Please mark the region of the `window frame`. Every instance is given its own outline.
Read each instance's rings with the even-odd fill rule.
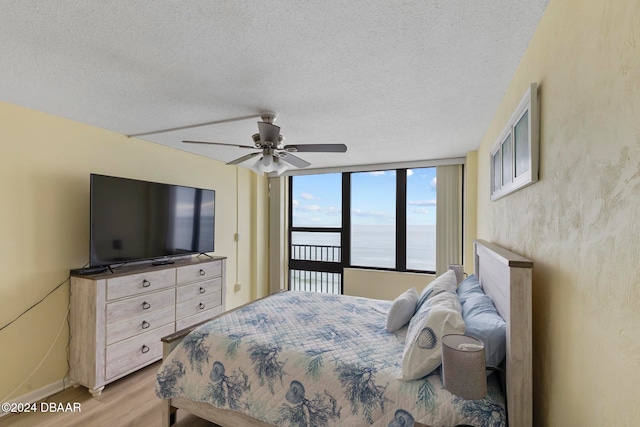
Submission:
[[[539,121],[537,83],[532,83],[494,144],[490,151],[490,200],[494,201],[538,181],[539,167]],[[517,176],[516,165],[517,161],[516,156],[516,127],[525,114],[528,115],[526,135],[528,139],[526,146],[528,150],[526,161],[528,169]],[[509,148],[509,159],[504,158],[505,146]],[[511,170],[502,170],[505,164],[509,165]],[[505,175],[509,180],[505,181]]]
[[[353,173],[365,173],[371,171],[354,171],[340,172],[342,177],[342,186],[341,227],[307,227],[293,226],[293,196],[294,190],[293,175],[289,175],[288,214],[289,220],[288,235],[289,247],[291,247],[292,236],[293,232],[331,232],[340,233],[341,256],[340,262],[318,261],[308,261],[292,259],[291,251],[289,251],[289,270],[309,270],[336,273],[342,273],[345,268],[351,268],[408,273],[435,274],[435,270],[407,269],[407,240],[406,236],[407,228],[407,170],[417,167],[396,167],[394,168],[381,168],[375,170],[384,171],[395,171],[396,177],[396,235],[395,268],[351,265],[351,177]],[[436,168],[435,164],[428,166],[422,166],[419,168]]]

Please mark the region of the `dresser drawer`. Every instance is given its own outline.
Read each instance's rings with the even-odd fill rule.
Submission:
[[[216,292],[221,292],[222,282],[221,277],[216,279],[210,280],[177,287],[176,300],[178,304],[188,300],[209,295]]]
[[[107,279],[107,300],[113,300],[125,297],[134,296],[141,293],[148,292],[165,288],[175,285],[175,269],[165,269],[162,270],[143,272],[135,274]]]
[[[161,358],[162,354],[162,347],[161,338],[174,332],[175,325],[172,323],[167,325],[114,344],[106,347],[106,361],[105,378],[107,381],[117,376],[144,365],[154,360]]]
[[[206,258],[186,256],[167,266],[131,265],[118,269],[114,272],[83,276],[72,276],[70,280],[70,310],[69,377],[75,383],[87,387],[93,396],[98,396],[106,385],[162,358],[162,338],[173,333],[177,326],[185,328],[217,316],[225,310],[226,283],[226,259],[222,257]],[[180,319],[176,315],[176,309],[180,314]]]
[[[206,262],[194,265],[178,267],[177,269],[177,284],[179,285],[196,281],[209,279],[222,276],[222,263],[221,259],[216,261]]]
[[[174,304],[166,307],[154,310],[126,320],[108,324],[106,328],[106,344],[110,345],[119,341],[147,332],[175,321],[175,309]]]
[[[140,296],[106,304],[106,321],[107,325],[114,323],[136,318],[140,315],[147,314],[160,309],[170,306],[174,306],[175,302],[175,289],[171,288],[162,291],[145,294]]]
[[[224,312],[224,307],[221,305],[211,309],[203,311],[193,315],[180,319],[176,321],[176,331],[181,330],[190,327],[195,324],[208,320]]]
[[[202,296],[182,302],[176,304],[176,319],[179,319],[222,305],[221,296],[221,292],[215,292],[207,295]]]

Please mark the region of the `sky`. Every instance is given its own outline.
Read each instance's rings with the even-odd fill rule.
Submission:
[[[329,174],[295,176],[293,180],[293,226],[301,226],[320,227],[324,226],[341,227],[341,173]],[[363,172],[351,174],[352,198],[352,225],[395,225],[395,203],[396,181],[395,171],[391,171]],[[436,168],[407,169],[407,225],[435,225],[436,213]]]

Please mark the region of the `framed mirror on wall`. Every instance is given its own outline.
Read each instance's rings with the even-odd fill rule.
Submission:
[[[538,181],[539,157],[539,120],[537,84],[532,83],[497,140],[490,152],[491,182],[490,195],[492,202],[510,193]]]

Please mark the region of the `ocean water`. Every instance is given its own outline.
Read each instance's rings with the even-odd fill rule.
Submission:
[[[353,225],[351,241],[351,266],[395,268],[395,225]],[[436,250],[435,243],[436,230],[435,225],[426,225],[414,226],[408,225],[407,230],[407,269],[418,270],[434,271]],[[326,233],[294,232],[292,236],[292,245],[327,246],[340,247],[340,233]],[[310,248],[304,248],[296,258],[314,260],[337,260],[339,249],[329,249],[319,252]]]

